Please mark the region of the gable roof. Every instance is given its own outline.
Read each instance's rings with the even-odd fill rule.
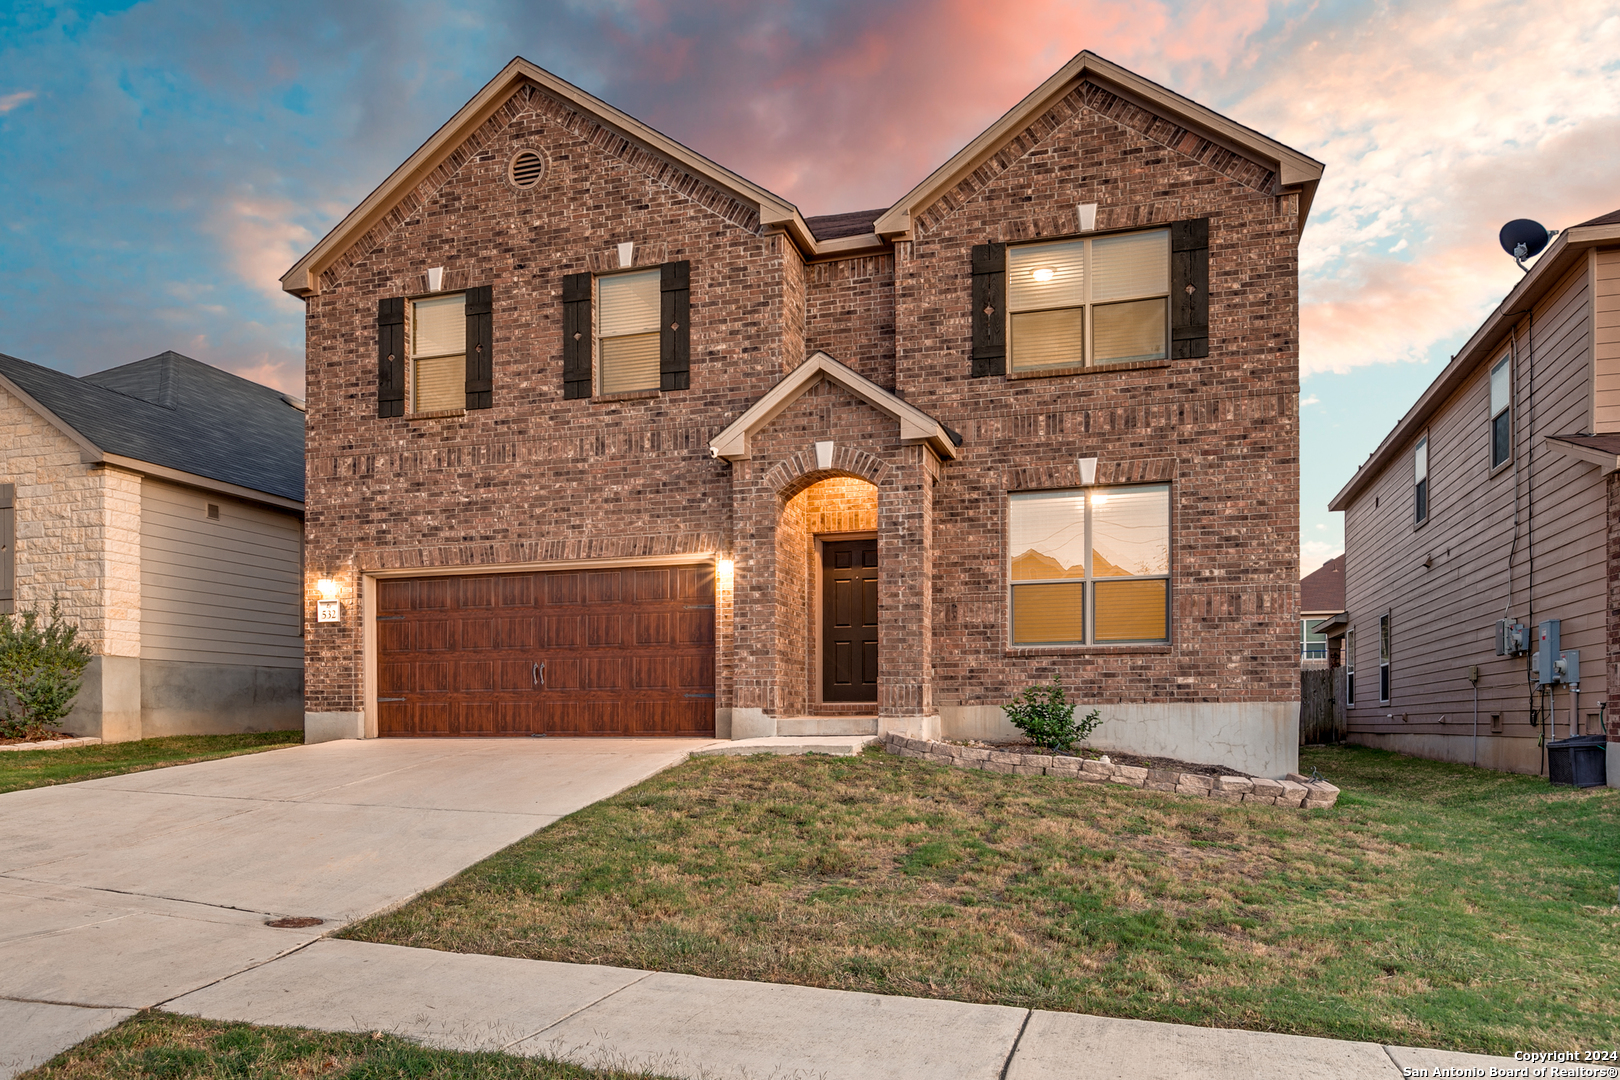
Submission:
[[[1345,610],[1345,589],[1344,574],[1345,556],[1341,554],[1323,564],[1319,569],[1304,577],[1300,584],[1300,611],[1305,612],[1339,612]]]
[[[588,114],[601,123],[758,208],[761,226],[783,226],[807,251],[818,248],[815,240],[796,206],[521,57],[515,58],[280,278],[284,291],[307,297],[319,291],[320,274],[381,219],[527,83],[535,85]]]
[[[281,392],[173,352],[166,353],[79,378],[0,353],[0,383],[81,446],[83,460],[139,467],[143,464],[272,496],[276,506],[304,502],[304,412]]]
[[[712,455],[731,461],[747,459],[751,455],[749,440],[753,432],[765,426],[803,394],[824,380],[835,383],[899,422],[901,440],[924,440],[942,459],[956,459],[959,440],[940,422],[839,362],[824,351],[818,351],[793,371],[785,376],[752,406],[710,441]]]
[[[1281,187],[1300,191],[1300,224],[1302,228],[1324,168],[1322,163],[1088,51],[1082,51],[889,209],[875,224],[875,231],[886,237],[908,236],[914,218],[999,151],[1001,147],[1084,81],[1094,82],[1146,110],[1169,119],[1242,156],[1271,167]]]
[[[1415,438],[1417,432],[1483,364],[1489,362],[1532,306],[1541,301],[1578,262],[1587,258],[1586,251],[1600,245],[1608,247],[1620,240],[1620,210],[1567,229],[1558,235],[1439,374],[1329,504],[1330,511],[1345,511]]]

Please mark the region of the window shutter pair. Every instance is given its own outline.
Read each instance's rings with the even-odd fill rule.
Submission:
[[[493,291],[492,286],[480,286],[465,291],[466,349],[464,382],[465,408],[469,410],[493,408]],[[407,371],[406,360],[405,323],[409,301],[404,297],[380,298],[378,305],[378,417],[401,417],[405,412]]]
[[[682,260],[660,264],[660,391],[669,391],[690,389],[690,261]],[[593,275],[588,272],[563,276],[563,399],[588,399],[592,393],[592,313]]]
[[[0,614],[10,614],[14,612],[15,600],[15,484],[0,484]]]
[[[1171,359],[1203,358],[1209,356],[1208,303],[1209,281],[1208,238],[1209,218],[1173,222],[1171,228]]]
[[[1171,226],[1170,322],[1171,320],[1171,359],[1201,358],[1209,355],[1208,326],[1209,265],[1208,260],[1208,217],[1174,222]],[[999,243],[976,245],[972,250],[972,378],[1006,374],[1006,244]]]

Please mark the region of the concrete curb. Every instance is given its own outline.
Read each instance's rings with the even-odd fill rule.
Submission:
[[[1095,783],[1114,783],[1129,787],[1206,798],[1235,803],[1254,803],[1304,809],[1319,809],[1334,806],[1341,789],[1323,780],[1311,781],[1296,773],[1281,781],[1259,778],[1220,776],[1110,764],[1066,756],[1031,755],[963,746],[889,733],[882,738],[883,745],[890,753],[956,767],[1017,775],[1044,775]]]

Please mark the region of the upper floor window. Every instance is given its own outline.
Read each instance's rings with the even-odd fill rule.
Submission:
[[[1169,485],[1146,485],[1082,490],[1016,493],[1009,498],[1009,538],[1012,644],[1020,646],[1076,644],[1157,643],[1168,641],[1169,563]]]
[[[1493,469],[1505,463],[1511,455],[1511,374],[1510,357],[1504,356],[1490,371],[1490,427],[1491,465]]]
[[[598,362],[598,392],[604,394],[660,389],[660,340],[661,302],[660,269],[602,276],[597,282],[599,351]]]
[[[412,302],[410,354],[411,412],[416,413],[461,409],[466,406],[466,377],[467,314],[465,293],[420,299]]]
[[[1413,454],[1415,506],[1415,524],[1421,525],[1427,520],[1429,499],[1428,468],[1428,444],[1426,436],[1419,440]]]
[[[1165,359],[1169,354],[1170,231],[1160,229],[1108,237],[1009,246],[1006,255],[1009,366],[1013,371],[1122,362]]]
[[[1379,702],[1386,705],[1391,699],[1391,669],[1392,655],[1391,616],[1387,613],[1380,616],[1379,623]]]

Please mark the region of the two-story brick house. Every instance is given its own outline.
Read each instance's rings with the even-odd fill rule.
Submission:
[[[308,302],[308,738],[547,733],[770,735],[883,729],[962,737],[1010,732],[998,706],[1027,684],[1056,678],[1107,718],[1094,743],[1280,775],[1296,764],[1298,694],[1297,246],[1321,165],[1094,55],[1082,53],[891,208],[816,218],[520,58],[512,63],[286,274],[282,285]]]

